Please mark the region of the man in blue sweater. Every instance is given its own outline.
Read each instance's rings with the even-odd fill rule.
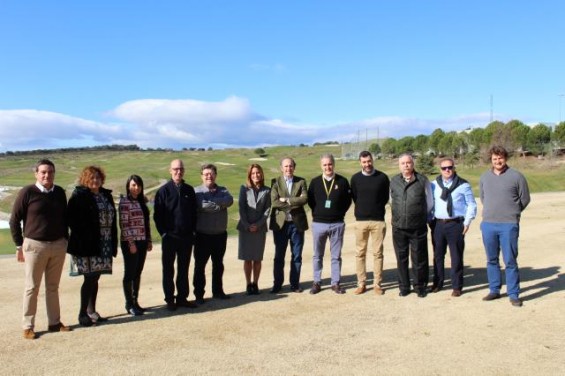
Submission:
[[[522,302],[519,297],[520,289],[519,271],[517,262],[518,252],[519,225],[521,213],[530,203],[530,195],[528,185],[524,176],[507,165],[508,152],[502,147],[494,145],[489,151],[492,168],[481,175],[480,182],[480,198],[483,205],[483,221],[481,225],[482,236],[487,258],[487,273],[490,293],[484,297],[483,301],[490,301],[500,298],[501,278],[499,256],[501,249],[505,267],[507,293],[511,304],[516,307],[522,307]]]

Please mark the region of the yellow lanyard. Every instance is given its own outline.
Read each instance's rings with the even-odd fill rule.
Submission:
[[[324,187],[326,192],[327,198],[329,201],[329,197],[332,189],[335,182],[335,175],[333,179],[332,177],[332,181],[330,185],[329,190],[326,184],[326,179],[323,177],[322,176]]]

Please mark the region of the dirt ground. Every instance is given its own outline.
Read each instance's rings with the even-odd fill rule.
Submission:
[[[81,278],[69,277],[66,268],[60,286],[63,323],[75,327],[71,333],[48,333],[43,290],[40,295],[36,329],[40,337],[34,341],[22,339],[21,314],[23,283],[23,266],[11,256],[0,259],[0,375],[62,375],[83,373],[111,375],[254,374],[277,375],[411,374],[428,375],[458,374],[467,375],[565,375],[565,321],[562,316],[565,309],[565,276],[562,272],[565,193],[535,194],[522,219],[519,264],[521,269],[523,308],[512,307],[507,298],[485,303],[480,299],[488,292],[484,256],[478,220],[474,221],[467,236],[465,282],[464,294],[458,298],[451,298],[449,288],[422,299],[413,294],[403,298],[398,296],[395,260],[389,231],[385,245],[384,296],[374,296],[372,289],[360,296],[354,296],[355,274],[353,219],[349,212],[343,255],[343,282],[348,292],[340,297],[329,290],[329,254],[325,257],[324,290],[314,297],[307,292],[312,280],[312,240],[307,232],[302,279],[305,292],[301,294],[288,294],[288,284],[279,295],[268,294],[272,281],[273,242],[269,235],[260,283],[261,295],[246,297],[242,263],[237,258],[237,238],[229,238],[224,280],[226,292],[233,296],[229,301],[211,300],[208,292],[206,304],[194,310],[185,309],[170,313],[164,309],[161,285],[160,248],[150,252],[142,280],[141,304],[151,309],[146,315],[134,318],[125,314],[121,283],[123,265],[121,255],[116,258],[114,275],[101,277],[98,311],[111,318],[108,322],[91,328],[77,327],[77,319]]]

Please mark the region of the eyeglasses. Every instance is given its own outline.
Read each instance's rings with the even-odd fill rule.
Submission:
[[[454,166],[452,165],[450,166],[446,166],[440,167],[442,171],[453,170],[454,168]]]

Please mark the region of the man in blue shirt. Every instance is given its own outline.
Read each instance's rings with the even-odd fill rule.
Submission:
[[[465,180],[459,177],[456,172],[454,160],[450,158],[445,158],[440,161],[441,175],[431,183],[434,200],[434,222],[432,236],[434,251],[434,274],[431,292],[438,292],[443,288],[444,280],[444,262],[447,246],[449,246],[451,262],[451,273],[452,297],[458,297],[462,294],[463,282],[463,257],[465,244],[464,239],[472,220],[476,217],[477,207],[470,184]]]

